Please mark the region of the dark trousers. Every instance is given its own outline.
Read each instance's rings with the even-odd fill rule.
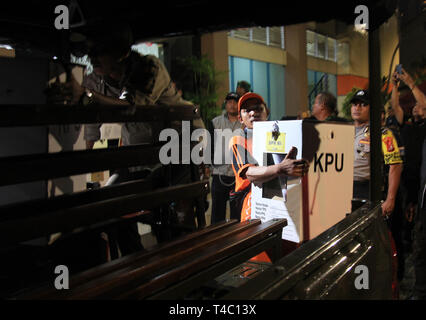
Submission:
[[[225,220],[226,216],[226,205],[229,200],[229,196],[230,192],[234,190],[235,184],[235,177],[212,175],[212,184],[211,189],[212,203],[211,224],[216,223]],[[231,207],[230,218],[240,220],[240,212]]]
[[[423,205],[423,209],[420,204],[415,218],[414,234],[413,247],[414,263],[415,277],[414,296],[419,299],[426,300],[426,205]]]
[[[354,181],[353,184],[353,199],[367,199],[367,201],[370,197],[369,190],[369,180],[365,180],[367,181]]]
[[[402,198],[400,192],[398,191],[395,201],[395,206],[393,211],[389,219],[389,223],[392,235],[394,239],[397,252],[398,264],[398,270],[397,274],[399,280],[402,280],[405,270],[405,258],[406,252],[403,240],[404,228],[406,227],[404,213],[402,207]]]

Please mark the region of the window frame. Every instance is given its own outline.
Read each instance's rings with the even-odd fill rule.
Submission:
[[[240,28],[243,29],[248,29],[249,31],[249,36],[247,40],[245,37],[237,35],[236,32],[240,29],[234,29],[229,31],[228,33],[228,37],[232,37],[233,38],[258,44],[281,49],[285,51],[285,36],[284,32],[285,32],[284,26],[266,26],[268,27],[258,27]],[[271,29],[277,27],[281,28],[280,29],[280,42],[281,42],[279,46],[271,43]],[[263,43],[263,41],[255,40],[253,38],[253,34],[254,28],[260,28],[264,29],[265,33],[265,39]]]
[[[309,56],[324,60],[335,62],[337,62],[337,39],[328,36],[323,34],[321,34],[310,29],[306,29],[305,35],[306,39],[306,54]],[[308,33],[312,33],[314,36],[314,54],[308,51]],[[324,37],[325,43],[325,47],[324,56],[320,56],[318,47],[319,41],[319,36]],[[334,58],[330,58],[329,52],[329,40],[333,41],[334,43],[334,50],[332,50],[334,54]]]

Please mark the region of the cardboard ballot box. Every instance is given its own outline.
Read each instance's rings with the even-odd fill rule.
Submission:
[[[280,177],[257,186],[252,183],[252,217],[266,221],[275,218],[287,218],[288,226],[283,229],[282,239],[297,243],[312,239],[344,218],[350,212],[353,187],[353,160],[354,128],[352,124],[330,122],[326,123],[307,120],[294,120],[290,121],[275,121],[255,122],[253,130],[253,155],[259,165],[263,166],[280,163],[293,145],[299,150],[296,159],[304,158],[310,162],[309,174],[302,178],[292,178]]]

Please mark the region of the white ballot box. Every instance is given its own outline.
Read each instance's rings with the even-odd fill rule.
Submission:
[[[340,221],[350,212],[353,187],[353,160],[354,128],[352,124],[332,122],[318,122],[307,120],[293,120],[289,121],[275,121],[255,122],[253,130],[253,155],[259,165],[264,166],[280,163],[293,146],[298,149],[296,159],[304,158],[310,162],[309,174],[302,178],[277,178],[260,185],[252,184],[252,218],[260,219],[266,221],[275,218],[284,218],[288,219],[288,225],[283,230],[282,238],[291,242],[300,243],[306,240],[310,240]]]

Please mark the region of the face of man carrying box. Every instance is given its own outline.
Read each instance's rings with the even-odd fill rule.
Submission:
[[[239,120],[243,125],[249,129],[253,129],[253,121],[266,121],[269,114],[269,110],[266,106],[266,104],[261,96],[257,94],[253,93],[245,93],[240,99],[238,103]]]

